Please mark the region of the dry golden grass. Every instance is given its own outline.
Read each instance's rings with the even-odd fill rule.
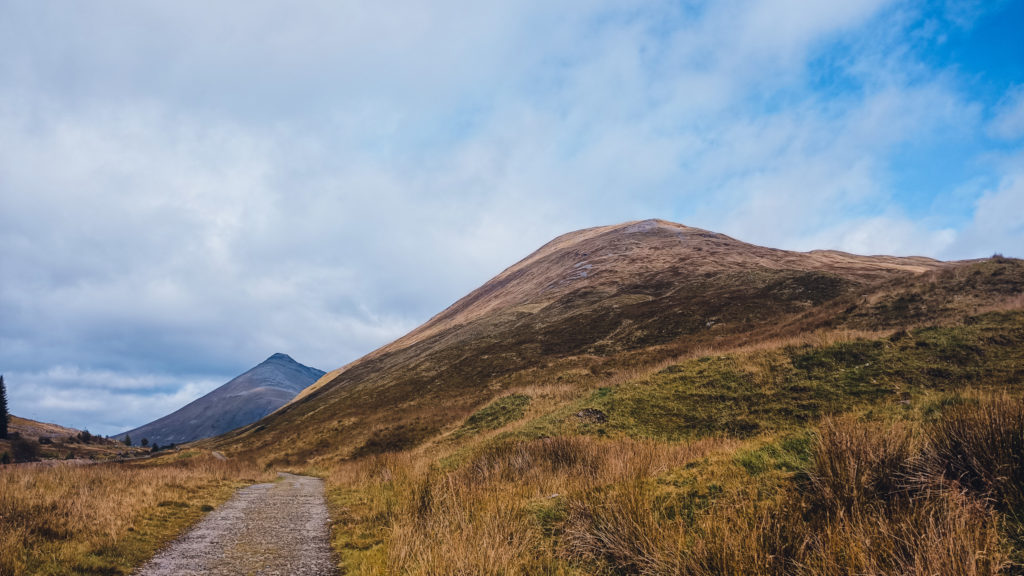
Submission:
[[[1024,401],[1017,398],[976,394],[961,409],[955,406],[933,422],[863,421],[851,415],[823,419],[811,443],[809,461],[800,473],[744,471],[743,456],[774,437],[741,441],[719,438],[677,443],[570,436],[531,440],[490,438],[467,453],[405,452],[343,462],[325,471],[335,523],[334,545],[348,574],[483,575],[794,575],[900,574],[905,575],[991,575],[1008,573],[1010,545],[1006,509],[1014,497],[1005,484],[972,487],[971,478],[1000,478],[1017,473],[1012,455],[998,450],[1024,431],[1017,416],[1024,412]],[[971,444],[970,452],[992,454],[969,476],[948,474],[958,452],[949,439],[951,435]]]
[[[852,415],[841,418],[826,418],[820,426],[815,451],[814,465],[810,474],[810,484],[818,505],[836,514],[845,513],[864,508],[870,502],[887,499],[899,492],[900,483],[905,481],[909,470],[909,463],[917,450],[912,447],[913,437],[905,423],[859,423]]]
[[[566,378],[537,378],[535,384],[518,383],[503,390],[531,398],[525,414],[497,420],[499,426],[451,439],[451,434],[406,450],[344,461],[323,469],[334,517],[334,547],[349,574],[794,575],[898,574],[902,575],[1019,574],[1022,544],[1018,499],[1024,484],[1024,402],[1020,397],[1019,315],[1005,315],[907,333],[832,331],[748,346],[695,350],[671,369],[638,365],[613,371],[576,369]],[[753,435],[733,436],[727,427],[693,434],[658,434],[658,424],[673,424],[718,411],[743,413],[746,406],[764,425]],[[831,401],[817,414],[810,409],[775,426],[776,410],[791,409],[822,396]],[[575,413],[587,405],[602,409],[608,423],[584,423]],[[472,414],[496,414],[510,396],[498,396]],[[774,400],[772,394],[785,389],[797,395]],[[979,391],[962,392],[968,381]],[[650,402],[627,404],[639,396]]]
[[[589,493],[571,502],[564,545],[570,556],[606,566],[616,574],[757,575],[798,575],[835,576],[850,574],[963,575],[998,575],[1007,565],[1005,546],[1000,533],[1000,519],[986,499],[974,497],[939,475],[926,479],[912,475],[921,453],[909,430],[859,422],[848,418],[824,422],[805,486],[790,486],[766,495],[764,486],[738,491],[718,501],[694,519],[675,517],[659,505],[648,484],[635,482],[618,485],[607,491]],[[998,411],[993,402],[982,407],[985,412]]]
[[[557,533],[566,513],[568,498],[620,484],[641,481],[674,467],[680,467],[735,444],[724,440],[705,440],[689,444],[671,444],[646,441],[562,437],[485,445],[456,468],[445,470],[409,455],[391,455],[342,464],[326,473],[334,515],[342,519],[335,531],[335,545],[347,569],[354,574],[429,574],[433,575],[564,574],[579,573],[557,547]]]
[[[239,461],[220,461],[205,454],[159,465],[99,464],[90,466],[60,465],[55,466],[25,465],[0,467],[0,576],[87,574],[127,574],[204,513],[225,500],[241,485],[271,478],[269,474]]]

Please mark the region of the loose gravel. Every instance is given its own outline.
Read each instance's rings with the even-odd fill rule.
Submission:
[[[322,481],[315,478],[281,473],[283,478],[277,483],[254,485],[240,490],[233,498],[202,520],[191,530],[159,553],[137,572],[136,576],[332,576],[339,574],[333,562],[329,542],[329,522]]]

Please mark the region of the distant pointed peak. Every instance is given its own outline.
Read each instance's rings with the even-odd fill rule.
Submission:
[[[265,362],[282,361],[293,362],[297,362],[293,358],[286,354],[282,353],[275,353],[269,357]]]

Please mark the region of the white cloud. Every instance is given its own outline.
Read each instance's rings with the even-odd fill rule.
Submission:
[[[985,256],[997,253],[1010,257],[1024,258],[1024,167],[1024,151],[1019,151],[1006,160],[1006,172],[995,187],[986,191],[978,198],[971,221],[959,235],[958,241],[949,251],[950,256],[963,258]]]
[[[162,416],[207,393],[226,381],[205,377],[126,373],[119,371],[81,369],[76,366],[55,366],[40,372],[11,372],[5,375],[12,411],[20,416],[88,430],[94,433],[112,435]]]
[[[843,223],[818,235],[814,240],[814,246],[828,246],[855,254],[908,256],[937,254],[945,251],[957,239],[955,230],[947,228],[936,229],[925,224],[897,215],[889,215],[849,221]]]
[[[970,232],[904,216],[889,173],[893,150],[940,136],[973,134],[981,124],[981,109],[962,95],[954,75],[921,71],[897,37],[905,23],[904,4],[879,0],[809,4],[783,0],[733,0],[685,5],[673,2],[471,3],[446,0],[439,3],[305,3],[300,7],[277,2],[155,5],[127,2],[43,12],[30,3],[16,5],[0,26],[0,263],[1,363],[35,383],[17,401],[45,413],[43,398],[64,394],[96,418],[110,422],[80,391],[111,382],[98,397],[141,423],[202,391],[196,386],[158,392],[198,373],[204,382],[224,381],[279,350],[327,371],[395,338],[556,235],[572,229],[644,217],[674,218],[763,244],[802,249],[832,247],[865,252],[960,254],[982,249],[988,240],[1020,238],[1008,214],[1020,192],[1011,179],[980,201]],[[811,61],[833,55],[835,74],[856,87],[838,94],[820,94]]]
[[[995,113],[988,125],[987,130],[990,137],[1010,141],[1024,139],[1024,84],[1008,90],[995,109]]]

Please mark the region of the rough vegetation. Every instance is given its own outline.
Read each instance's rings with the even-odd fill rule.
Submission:
[[[86,430],[79,430],[10,415],[10,421],[8,438],[0,440],[0,462],[3,454],[8,454],[11,462],[31,462],[43,460],[79,460],[102,461],[143,456],[150,453],[149,449],[127,448],[117,441],[92,434]]]
[[[0,576],[19,576],[31,574],[62,575],[126,575],[203,514],[225,500],[240,486],[274,476],[241,461],[222,461],[197,452],[179,454],[161,464],[29,465],[0,466]]]
[[[691,359],[646,376],[587,392],[492,434],[418,450],[349,460],[319,470],[328,479],[335,516],[334,542],[345,568],[355,574],[921,574],[1016,574],[1021,569],[1021,501],[1024,429],[1024,312],[986,314],[959,325],[914,330],[886,337],[743,351]],[[580,422],[580,406],[598,406],[609,415],[606,423]],[[796,389],[806,400],[804,408],[789,409]],[[542,389],[534,388],[534,406],[544,403]],[[718,424],[739,419],[747,424],[738,428]]]

